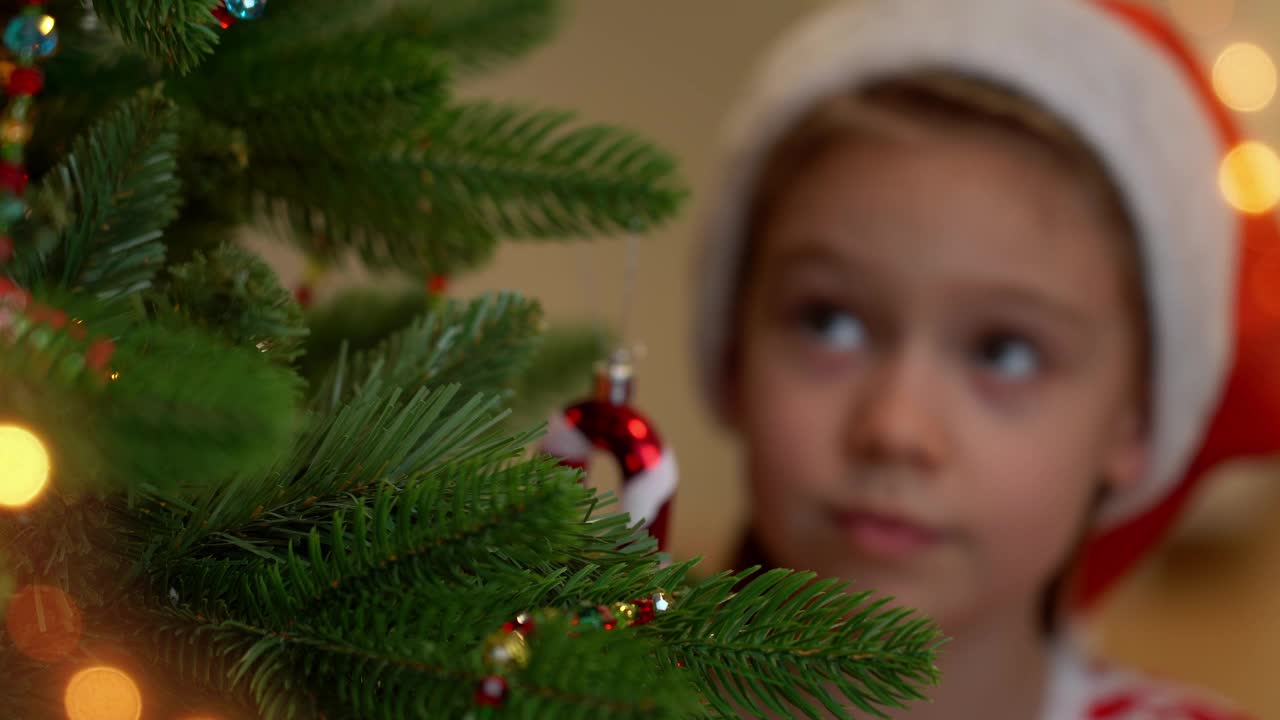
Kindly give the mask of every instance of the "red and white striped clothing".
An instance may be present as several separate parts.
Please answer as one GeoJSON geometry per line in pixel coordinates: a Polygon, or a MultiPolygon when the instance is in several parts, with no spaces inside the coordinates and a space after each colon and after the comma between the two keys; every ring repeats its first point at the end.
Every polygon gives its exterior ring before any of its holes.
{"type": "Polygon", "coordinates": [[[1055,656],[1044,720],[1256,720],[1250,716],[1232,709],[1218,698],[1169,683],[1155,680],[1124,669],[1086,660],[1082,654],[1073,649],[1060,649],[1055,656]]]}

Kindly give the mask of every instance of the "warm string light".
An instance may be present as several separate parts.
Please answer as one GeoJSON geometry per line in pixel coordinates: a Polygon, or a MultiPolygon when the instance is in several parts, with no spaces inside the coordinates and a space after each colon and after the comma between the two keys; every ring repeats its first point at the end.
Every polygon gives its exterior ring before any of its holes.
{"type": "Polygon", "coordinates": [[[68,683],[65,695],[65,706],[69,720],[140,720],[142,713],[142,697],[138,686],[128,674],[116,668],[104,666],[95,666],[77,672],[68,683]]]}
{"type": "Polygon", "coordinates": [[[1220,53],[1213,67],[1212,78],[1215,92],[1228,107],[1241,112],[1257,112],[1267,107],[1275,96],[1277,85],[1277,70],[1274,61],[1264,49],[1252,43],[1238,42],[1230,45],[1220,53]]]}
{"type": "Polygon", "coordinates": [[[11,508],[25,507],[35,500],[47,487],[51,471],[49,454],[39,437],[30,431],[16,425],[0,425],[0,506],[11,508]]]}
{"type": "Polygon", "coordinates": [[[1219,185],[1224,196],[1231,205],[1242,212],[1253,214],[1261,214],[1272,211],[1280,201],[1280,156],[1266,144],[1256,141],[1248,141],[1240,144],[1230,151],[1223,160],[1219,174],[1219,185]]]}

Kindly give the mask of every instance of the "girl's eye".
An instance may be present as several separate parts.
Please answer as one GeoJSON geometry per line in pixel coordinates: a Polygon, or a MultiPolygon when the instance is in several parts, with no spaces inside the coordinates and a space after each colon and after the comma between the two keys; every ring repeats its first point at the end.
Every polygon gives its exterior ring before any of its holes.
{"type": "Polygon", "coordinates": [[[1004,380],[1011,381],[1024,381],[1032,378],[1043,370],[1043,359],[1040,352],[1033,343],[1019,336],[1010,334],[994,334],[981,340],[977,350],[977,359],[982,366],[1004,380]]]}
{"type": "Polygon", "coordinates": [[[862,347],[867,342],[867,331],[862,322],[851,313],[831,306],[816,305],[805,309],[802,315],[804,329],[827,347],[838,352],[848,352],[862,347]]]}

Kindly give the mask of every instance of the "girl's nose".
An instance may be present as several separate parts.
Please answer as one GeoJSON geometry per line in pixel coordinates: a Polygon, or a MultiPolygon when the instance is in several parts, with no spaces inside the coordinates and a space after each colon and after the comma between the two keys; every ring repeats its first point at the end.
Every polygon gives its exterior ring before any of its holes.
{"type": "Polygon", "coordinates": [[[852,398],[846,435],[851,459],[863,463],[906,465],[916,472],[927,473],[938,468],[944,448],[943,424],[940,411],[942,369],[932,366],[927,349],[905,346],[880,357],[869,376],[852,398]]]}

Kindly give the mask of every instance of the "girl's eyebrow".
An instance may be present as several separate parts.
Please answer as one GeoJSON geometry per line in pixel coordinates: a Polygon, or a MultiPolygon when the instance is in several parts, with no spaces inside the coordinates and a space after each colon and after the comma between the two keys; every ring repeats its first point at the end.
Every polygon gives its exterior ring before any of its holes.
{"type": "Polygon", "coordinates": [[[1004,308],[1013,308],[1015,312],[1031,314],[1042,318],[1057,325],[1066,326],[1075,332],[1088,332],[1094,323],[1076,307],[1049,294],[1031,288],[1009,284],[990,284],[971,288],[961,292],[977,301],[1004,308]]]}

